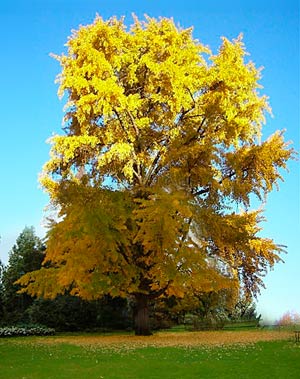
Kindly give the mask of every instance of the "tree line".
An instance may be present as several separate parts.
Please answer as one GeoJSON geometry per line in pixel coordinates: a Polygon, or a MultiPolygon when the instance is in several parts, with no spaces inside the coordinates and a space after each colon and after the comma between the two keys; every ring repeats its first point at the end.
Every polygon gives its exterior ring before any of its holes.
{"type": "MultiPolygon", "coordinates": [[[[32,297],[25,293],[18,293],[20,286],[15,282],[25,273],[40,269],[45,256],[45,243],[36,235],[33,227],[25,227],[18,237],[9,254],[8,265],[0,264],[0,326],[25,325],[43,325],[59,331],[105,330],[129,330],[133,329],[134,302],[132,298],[111,297],[107,295],[100,299],[88,301],[67,293],[59,295],[52,299],[48,299],[32,297]]],[[[184,323],[193,328],[219,328],[229,321],[237,320],[258,321],[254,304],[250,301],[240,299],[232,305],[232,294],[223,291],[219,293],[207,293],[200,296],[190,294],[189,301],[183,303],[181,299],[174,296],[166,300],[157,300],[151,304],[151,329],[165,328],[184,323]]]]}
{"type": "Polygon", "coordinates": [[[130,322],[127,301],[119,298],[113,299],[107,297],[100,300],[88,302],[76,297],[65,294],[52,299],[34,298],[24,293],[18,293],[20,286],[15,283],[25,273],[40,269],[45,256],[45,245],[41,239],[36,235],[33,227],[25,227],[18,237],[9,254],[8,264],[5,266],[1,263],[0,274],[0,326],[24,324],[39,324],[60,330],[70,331],[96,328],[116,328],[116,329],[128,327],[130,322]]]}

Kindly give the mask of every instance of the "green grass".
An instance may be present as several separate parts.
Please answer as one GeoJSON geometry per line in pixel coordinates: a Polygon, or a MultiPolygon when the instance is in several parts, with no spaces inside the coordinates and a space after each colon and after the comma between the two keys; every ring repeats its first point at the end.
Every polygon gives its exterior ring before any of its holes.
{"type": "Polygon", "coordinates": [[[191,348],[167,347],[148,347],[131,350],[119,349],[102,349],[98,346],[82,347],[69,344],[36,344],[33,338],[0,339],[0,375],[1,379],[111,379],[173,379],[219,378],[223,379],[232,378],[242,379],[253,378],[273,378],[300,378],[300,344],[292,341],[284,341],[262,342],[251,345],[238,345],[223,347],[195,347],[191,348]]]}

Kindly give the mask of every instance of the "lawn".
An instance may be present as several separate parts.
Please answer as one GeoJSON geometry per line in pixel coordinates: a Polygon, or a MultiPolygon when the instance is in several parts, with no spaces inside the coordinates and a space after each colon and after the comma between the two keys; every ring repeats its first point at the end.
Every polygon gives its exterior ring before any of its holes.
{"type": "Polygon", "coordinates": [[[171,379],[219,378],[223,379],[232,378],[242,379],[251,378],[300,378],[300,343],[294,342],[292,333],[248,331],[242,332],[223,332],[173,333],[158,333],[151,337],[136,337],[129,335],[95,336],[85,335],[75,336],[35,337],[6,338],[0,340],[0,375],[1,379],[139,379],[154,379],[158,378],[171,379]]]}

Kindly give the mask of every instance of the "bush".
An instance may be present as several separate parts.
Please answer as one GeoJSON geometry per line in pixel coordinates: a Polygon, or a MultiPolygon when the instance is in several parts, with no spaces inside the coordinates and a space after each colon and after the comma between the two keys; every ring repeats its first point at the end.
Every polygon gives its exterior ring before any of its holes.
{"type": "Polygon", "coordinates": [[[37,325],[25,325],[23,326],[14,326],[4,327],[0,328],[0,337],[5,337],[24,336],[41,336],[52,335],[56,334],[54,329],[43,326],[37,325]]]}

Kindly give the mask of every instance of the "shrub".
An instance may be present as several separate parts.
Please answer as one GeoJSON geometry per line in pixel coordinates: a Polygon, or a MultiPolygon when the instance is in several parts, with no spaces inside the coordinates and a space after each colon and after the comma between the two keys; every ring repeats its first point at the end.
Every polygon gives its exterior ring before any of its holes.
{"type": "Polygon", "coordinates": [[[0,337],[5,337],[24,336],[43,336],[56,334],[54,329],[39,325],[25,325],[23,326],[14,326],[4,327],[0,328],[0,337]]]}

